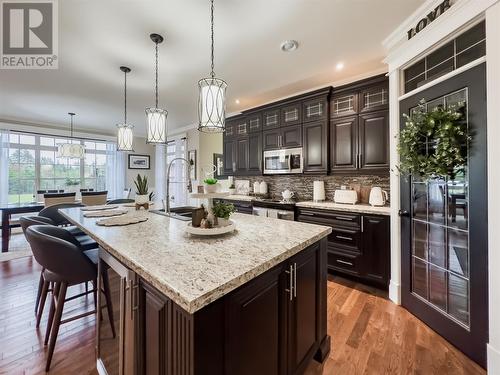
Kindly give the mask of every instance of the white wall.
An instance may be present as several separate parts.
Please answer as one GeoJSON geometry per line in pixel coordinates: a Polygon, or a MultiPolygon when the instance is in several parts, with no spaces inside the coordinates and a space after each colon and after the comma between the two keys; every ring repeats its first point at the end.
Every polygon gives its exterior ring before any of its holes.
{"type": "Polygon", "coordinates": [[[139,173],[142,176],[147,176],[150,189],[155,187],[155,146],[146,143],[146,138],[134,137],[134,142],[133,144],[134,152],[130,152],[129,154],[133,154],[150,155],[150,170],[142,170],[128,169],[128,154],[125,169],[126,167],[126,174],[125,187],[132,189],[131,197],[135,196],[135,189],[134,180],[139,173]]]}

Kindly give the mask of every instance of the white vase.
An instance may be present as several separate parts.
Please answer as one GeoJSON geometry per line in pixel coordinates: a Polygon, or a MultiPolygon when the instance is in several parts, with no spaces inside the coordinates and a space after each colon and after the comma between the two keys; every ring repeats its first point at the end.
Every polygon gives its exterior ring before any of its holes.
{"type": "Polygon", "coordinates": [[[142,195],[136,194],[135,197],[135,203],[139,205],[141,205],[149,202],[149,194],[142,195]]]}
{"type": "Polygon", "coordinates": [[[219,228],[220,227],[224,227],[228,225],[229,225],[229,220],[224,218],[217,218],[219,228]]]}
{"type": "Polygon", "coordinates": [[[236,193],[236,189],[234,188],[230,188],[229,187],[228,192],[232,195],[236,193]]]}
{"type": "Polygon", "coordinates": [[[208,184],[204,184],[204,190],[206,194],[213,193],[217,192],[217,184],[210,185],[208,184]]]}

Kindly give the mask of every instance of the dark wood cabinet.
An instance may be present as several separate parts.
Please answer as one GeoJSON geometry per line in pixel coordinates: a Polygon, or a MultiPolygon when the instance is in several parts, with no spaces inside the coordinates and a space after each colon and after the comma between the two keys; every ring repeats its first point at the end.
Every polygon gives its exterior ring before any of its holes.
{"type": "Polygon", "coordinates": [[[280,125],[285,126],[301,124],[302,122],[302,106],[301,102],[296,102],[283,106],[281,109],[281,120],[280,125]]]}
{"type": "Polygon", "coordinates": [[[358,128],[358,116],[352,116],[340,118],[330,120],[330,167],[331,171],[355,171],[357,168],[358,144],[357,140],[358,128]]]}
{"type": "Polygon", "coordinates": [[[262,133],[251,133],[248,138],[248,148],[249,152],[248,157],[248,164],[247,173],[254,175],[258,175],[262,174],[262,160],[263,156],[262,143],[262,133]]]}
{"type": "Polygon", "coordinates": [[[281,128],[271,129],[273,130],[267,130],[263,132],[263,151],[284,148],[302,147],[302,125],[295,125],[281,128]]]}
{"type": "Polygon", "coordinates": [[[233,175],[236,171],[236,139],[227,137],[223,137],[223,157],[224,163],[223,170],[225,175],[233,175]]]}
{"type": "Polygon", "coordinates": [[[373,170],[378,169],[385,170],[389,170],[389,128],[388,111],[382,111],[378,112],[368,113],[359,116],[359,142],[358,151],[360,160],[359,163],[359,168],[373,170]]]}
{"type": "Polygon", "coordinates": [[[330,102],[330,114],[331,118],[335,118],[339,117],[356,115],[358,112],[358,92],[343,92],[345,93],[340,93],[333,96],[330,102]]]}
{"type": "Polygon", "coordinates": [[[236,148],[235,157],[236,169],[235,173],[239,175],[244,175],[248,171],[249,161],[249,140],[247,136],[243,138],[237,138],[235,142],[236,142],[236,148]]]}
{"type": "Polygon", "coordinates": [[[307,123],[303,125],[303,143],[304,173],[326,174],[328,170],[328,128],[327,123],[324,119],[323,121],[318,121],[307,123]]]}
{"type": "Polygon", "coordinates": [[[389,101],[388,93],[389,93],[388,87],[388,83],[385,79],[385,81],[381,83],[362,90],[359,95],[359,112],[368,112],[380,110],[384,110],[388,109],[389,101]]]}
{"type": "Polygon", "coordinates": [[[231,295],[226,304],[226,312],[227,316],[225,357],[227,358],[227,374],[251,375],[258,374],[286,374],[284,359],[286,355],[286,347],[280,344],[286,336],[286,312],[288,308],[288,302],[285,290],[287,281],[284,267],[277,267],[248,286],[242,288],[231,295]]]}
{"type": "Polygon", "coordinates": [[[235,120],[234,124],[235,130],[235,136],[238,137],[244,136],[248,135],[249,131],[248,122],[246,117],[239,117],[235,120]]]}
{"type": "Polygon", "coordinates": [[[270,108],[272,109],[267,109],[263,111],[262,116],[262,122],[263,120],[262,126],[263,130],[277,128],[280,126],[280,108],[270,108]]]}
{"type": "Polygon", "coordinates": [[[260,133],[262,130],[262,114],[259,112],[255,113],[252,113],[247,115],[248,127],[248,132],[251,133],[260,133]]]}
{"type": "Polygon", "coordinates": [[[332,228],[332,232],[328,237],[328,267],[330,271],[353,277],[363,282],[387,289],[389,281],[390,263],[390,226],[389,217],[385,216],[347,212],[302,208],[298,207],[297,221],[329,226],[332,228]]]}
{"type": "Polygon", "coordinates": [[[304,123],[312,121],[322,120],[328,118],[328,102],[326,96],[321,96],[316,98],[310,99],[303,102],[303,121],[304,123]]]}
{"type": "Polygon", "coordinates": [[[390,226],[389,217],[374,215],[362,215],[363,243],[363,263],[365,268],[363,272],[364,277],[380,285],[388,285],[389,281],[390,263],[389,259],[390,255],[390,226]],[[381,256],[382,253],[387,256],[381,256]]]}

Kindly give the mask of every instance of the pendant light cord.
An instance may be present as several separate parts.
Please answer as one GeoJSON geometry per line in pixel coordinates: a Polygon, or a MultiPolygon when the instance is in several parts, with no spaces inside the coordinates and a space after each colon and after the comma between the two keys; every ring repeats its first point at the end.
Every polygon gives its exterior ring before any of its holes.
{"type": "Polygon", "coordinates": [[[124,72],[125,77],[124,78],[124,115],[124,123],[127,124],[127,72],[124,72]]]}
{"type": "Polygon", "coordinates": [[[211,76],[212,80],[215,76],[214,69],[214,0],[211,0],[211,76]]]}
{"type": "Polygon", "coordinates": [[[70,116],[70,137],[72,140],[73,136],[73,118],[74,114],[70,114],[71,118],[70,116]]]}
{"type": "Polygon", "coordinates": [[[156,42],[155,45],[155,55],[156,59],[155,72],[155,96],[155,107],[158,108],[158,42],[156,42]]]}

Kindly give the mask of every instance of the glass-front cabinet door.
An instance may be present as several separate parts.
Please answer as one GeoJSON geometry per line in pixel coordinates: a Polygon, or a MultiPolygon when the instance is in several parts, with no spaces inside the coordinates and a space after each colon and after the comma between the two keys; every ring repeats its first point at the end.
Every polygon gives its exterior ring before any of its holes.
{"type": "MultiPolygon", "coordinates": [[[[400,102],[401,113],[412,114],[422,97],[426,100],[427,111],[439,106],[446,108],[461,107],[471,141],[462,146],[467,153],[466,164],[455,168],[455,174],[450,177],[425,180],[416,175],[401,177],[402,255],[402,305],[481,365],[485,366],[488,318],[487,293],[487,210],[485,69],[483,64],[400,102]]],[[[422,145],[425,154],[434,153],[435,144],[425,141],[422,145]]],[[[402,117],[401,123],[403,128],[405,122],[402,117]]]]}

